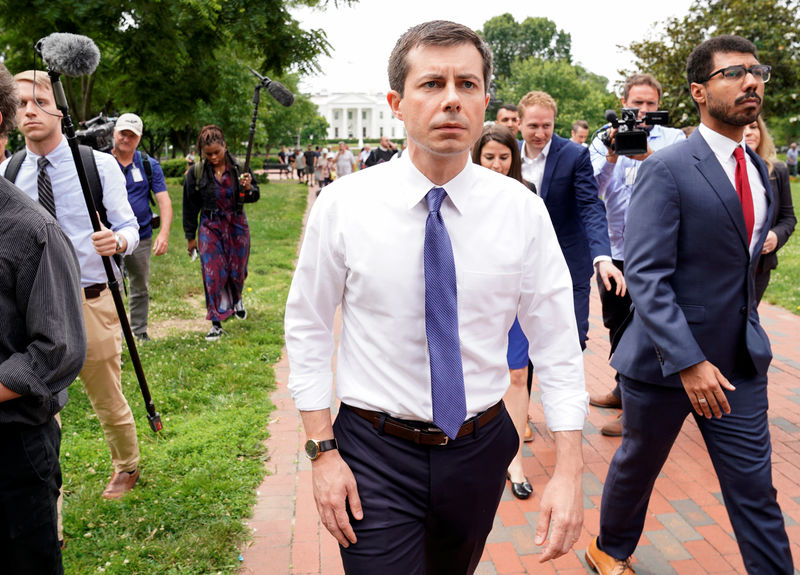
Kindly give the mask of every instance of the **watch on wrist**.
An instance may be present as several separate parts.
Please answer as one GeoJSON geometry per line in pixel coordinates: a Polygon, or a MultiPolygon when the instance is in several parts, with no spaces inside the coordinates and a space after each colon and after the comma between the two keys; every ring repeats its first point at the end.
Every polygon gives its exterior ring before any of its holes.
{"type": "Polygon", "coordinates": [[[326,440],[319,441],[321,440],[309,439],[305,445],[305,452],[309,459],[313,461],[317,459],[322,452],[338,449],[338,444],[336,438],[332,439],[326,440]]]}
{"type": "Polygon", "coordinates": [[[121,253],[123,250],[122,236],[118,233],[114,233],[114,237],[116,242],[116,248],[115,253],[121,253]]]}

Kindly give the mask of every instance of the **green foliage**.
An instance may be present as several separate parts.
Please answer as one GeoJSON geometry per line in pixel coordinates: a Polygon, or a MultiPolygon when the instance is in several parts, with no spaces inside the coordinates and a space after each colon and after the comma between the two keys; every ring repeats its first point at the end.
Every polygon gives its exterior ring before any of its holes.
{"type": "Polygon", "coordinates": [[[265,474],[263,445],[268,417],[273,407],[268,397],[275,384],[272,366],[279,358],[283,344],[283,314],[306,203],[307,187],[291,183],[275,183],[263,188],[261,201],[247,206],[252,245],[245,299],[249,315],[246,321],[229,320],[223,326],[227,333],[219,342],[205,342],[207,327],[199,262],[189,259],[180,221],[181,195],[179,180],[167,180],[176,216],[172,226],[168,253],[152,259],[150,325],[151,341],[137,346],[157,410],[161,413],[165,428],[157,436],[151,432],[127,352],[123,357],[123,388],[136,418],[142,459],[140,484],[117,503],[99,497],[112,470],[99,423],[79,382],[70,386],[70,401],[62,413],[63,431],[61,454],[65,490],[64,523],[67,545],[64,554],[65,573],[159,574],[237,573],[239,549],[251,534],[242,521],[251,514],[256,488],[265,474]]]}
{"type": "Polygon", "coordinates": [[[800,134],[800,119],[797,114],[798,52],[800,48],[798,32],[798,1],[792,0],[696,0],[684,18],[672,18],[657,28],[651,38],[632,43],[629,48],[635,57],[633,70],[652,73],[663,84],[662,108],[669,111],[672,123],[677,126],[693,125],[700,121],[690,96],[685,70],[686,61],[693,48],[710,37],[722,34],[737,34],[750,40],[756,45],[760,62],[773,66],[772,78],[766,86],[764,102],[764,116],[776,124],[787,124],[791,127],[778,143],[784,143],[800,134]]]}
{"type": "MultiPolygon", "coordinates": [[[[252,111],[250,103],[255,79],[244,66],[249,65],[277,78],[291,70],[301,74],[317,70],[317,56],[328,53],[329,45],[322,30],[303,30],[289,12],[290,5],[326,6],[326,0],[295,0],[291,3],[275,0],[47,0],[3,0],[0,16],[0,33],[3,38],[3,54],[7,67],[14,72],[33,67],[31,44],[54,31],[84,34],[96,41],[101,53],[101,63],[93,76],[82,78],[62,78],[75,121],[85,120],[99,112],[135,111],[145,118],[145,144],[150,152],[158,150],[167,137],[186,153],[198,127],[204,123],[218,123],[234,143],[246,138],[252,111]]],[[[335,3],[350,4],[355,0],[340,0],[335,3]]]]}
{"type": "Polygon", "coordinates": [[[592,73],[577,65],[572,65],[565,61],[550,61],[537,58],[515,61],[512,65],[510,75],[498,94],[501,99],[515,104],[529,91],[540,90],[548,93],[556,100],[558,107],[555,130],[558,134],[569,136],[572,123],[577,120],[587,120],[590,125],[602,123],[605,110],[616,106],[617,98],[606,89],[608,82],[606,78],[592,73]]]}
{"type": "Polygon", "coordinates": [[[166,178],[182,178],[187,168],[187,163],[185,158],[181,157],[182,158],[167,159],[160,162],[164,174],[166,178]]]}
{"type": "Polygon", "coordinates": [[[509,12],[492,18],[484,23],[483,30],[478,30],[492,50],[494,62],[494,74],[497,81],[501,82],[511,74],[512,65],[515,60],[536,57],[544,59],[571,61],[571,35],[558,29],[554,22],[544,17],[528,17],[519,24],[509,12]]]}

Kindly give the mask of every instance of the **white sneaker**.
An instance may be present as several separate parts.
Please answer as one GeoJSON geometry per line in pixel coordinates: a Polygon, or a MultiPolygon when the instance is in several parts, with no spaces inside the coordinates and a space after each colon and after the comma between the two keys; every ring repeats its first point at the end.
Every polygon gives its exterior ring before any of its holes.
{"type": "Polygon", "coordinates": [[[247,318],[247,312],[243,304],[243,300],[239,300],[233,307],[234,311],[234,315],[239,319],[243,320],[247,318]]]}
{"type": "Polygon", "coordinates": [[[216,341],[220,339],[224,332],[220,326],[214,325],[213,324],[210,330],[206,336],[206,341],[216,341]]]}

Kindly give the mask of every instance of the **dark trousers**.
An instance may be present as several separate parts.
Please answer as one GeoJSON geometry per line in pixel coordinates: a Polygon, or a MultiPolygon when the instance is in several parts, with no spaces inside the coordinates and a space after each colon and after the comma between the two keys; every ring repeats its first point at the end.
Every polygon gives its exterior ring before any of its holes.
{"type": "MultiPolygon", "coordinates": [[[[632,302],[629,294],[626,290],[625,296],[618,296],[615,292],[616,287],[615,282],[611,279],[612,287],[612,291],[606,290],[605,286],[598,274],[596,278],[602,308],[603,324],[609,331],[609,339],[613,342],[617,331],[621,326],[630,312],[632,302]]],[[[612,262],[619,270],[624,272],[624,261],[612,259],[612,262]]],[[[619,384],[611,391],[616,397],[620,397],[620,393],[619,384]]]]}
{"type": "Polygon", "coordinates": [[[582,350],[586,350],[586,342],[588,338],[589,319],[589,309],[590,293],[591,287],[589,282],[586,281],[579,284],[573,284],[573,300],[576,319],[579,342],[582,350]]]}
{"type": "Polygon", "coordinates": [[[56,504],[61,484],[61,474],[59,462],[60,430],[55,420],[51,418],[47,423],[37,426],[18,424],[0,424],[0,572],[18,575],[63,575],[60,546],[58,542],[56,504]]]}
{"type": "Polygon", "coordinates": [[[422,446],[382,433],[343,405],[334,424],[334,432],[342,456],[355,475],[364,515],[360,521],[351,520],[358,542],[345,549],[340,547],[345,572],[352,575],[378,573],[382,575],[461,575],[473,573],[479,561],[504,488],[506,470],[518,448],[519,437],[505,409],[490,422],[474,434],[450,442],[444,446],[422,446]]]}
{"type": "MultiPolygon", "coordinates": [[[[771,447],[767,416],[767,378],[731,381],[738,389],[726,393],[732,412],[719,419],[695,416],[719,480],[725,505],[748,573],[790,574],[794,572],[788,539],[772,482],[771,465],[771,447]]],[[[685,389],[647,384],[621,376],[623,411],[623,433],[622,442],[611,463],[604,488],[601,507],[599,547],[614,558],[625,559],[633,553],[642,532],[648,503],[655,481],[688,414],[694,413],[685,389]]]]}

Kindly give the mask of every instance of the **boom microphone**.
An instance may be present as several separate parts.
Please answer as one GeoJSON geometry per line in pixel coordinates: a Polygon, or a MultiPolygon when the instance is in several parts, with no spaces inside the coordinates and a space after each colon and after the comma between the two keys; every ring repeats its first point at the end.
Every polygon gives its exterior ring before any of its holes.
{"type": "Polygon", "coordinates": [[[262,75],[252,68],[248,67],[254,75],[256,75],[272,96],[281,104],[286,107],[291,106],[294,101],[294,94],[279,82],[270,79],[262,75]]]}
{"type": "Polygon", "coordinates": [[[47,64],[49,71],[72,77],[86,76],[92,74],[98,66],[100,59],[100,53],[94,42],[89,37],[68,33],[54,33],[39,40],[35,45],[35,49],[47,64]]]}

